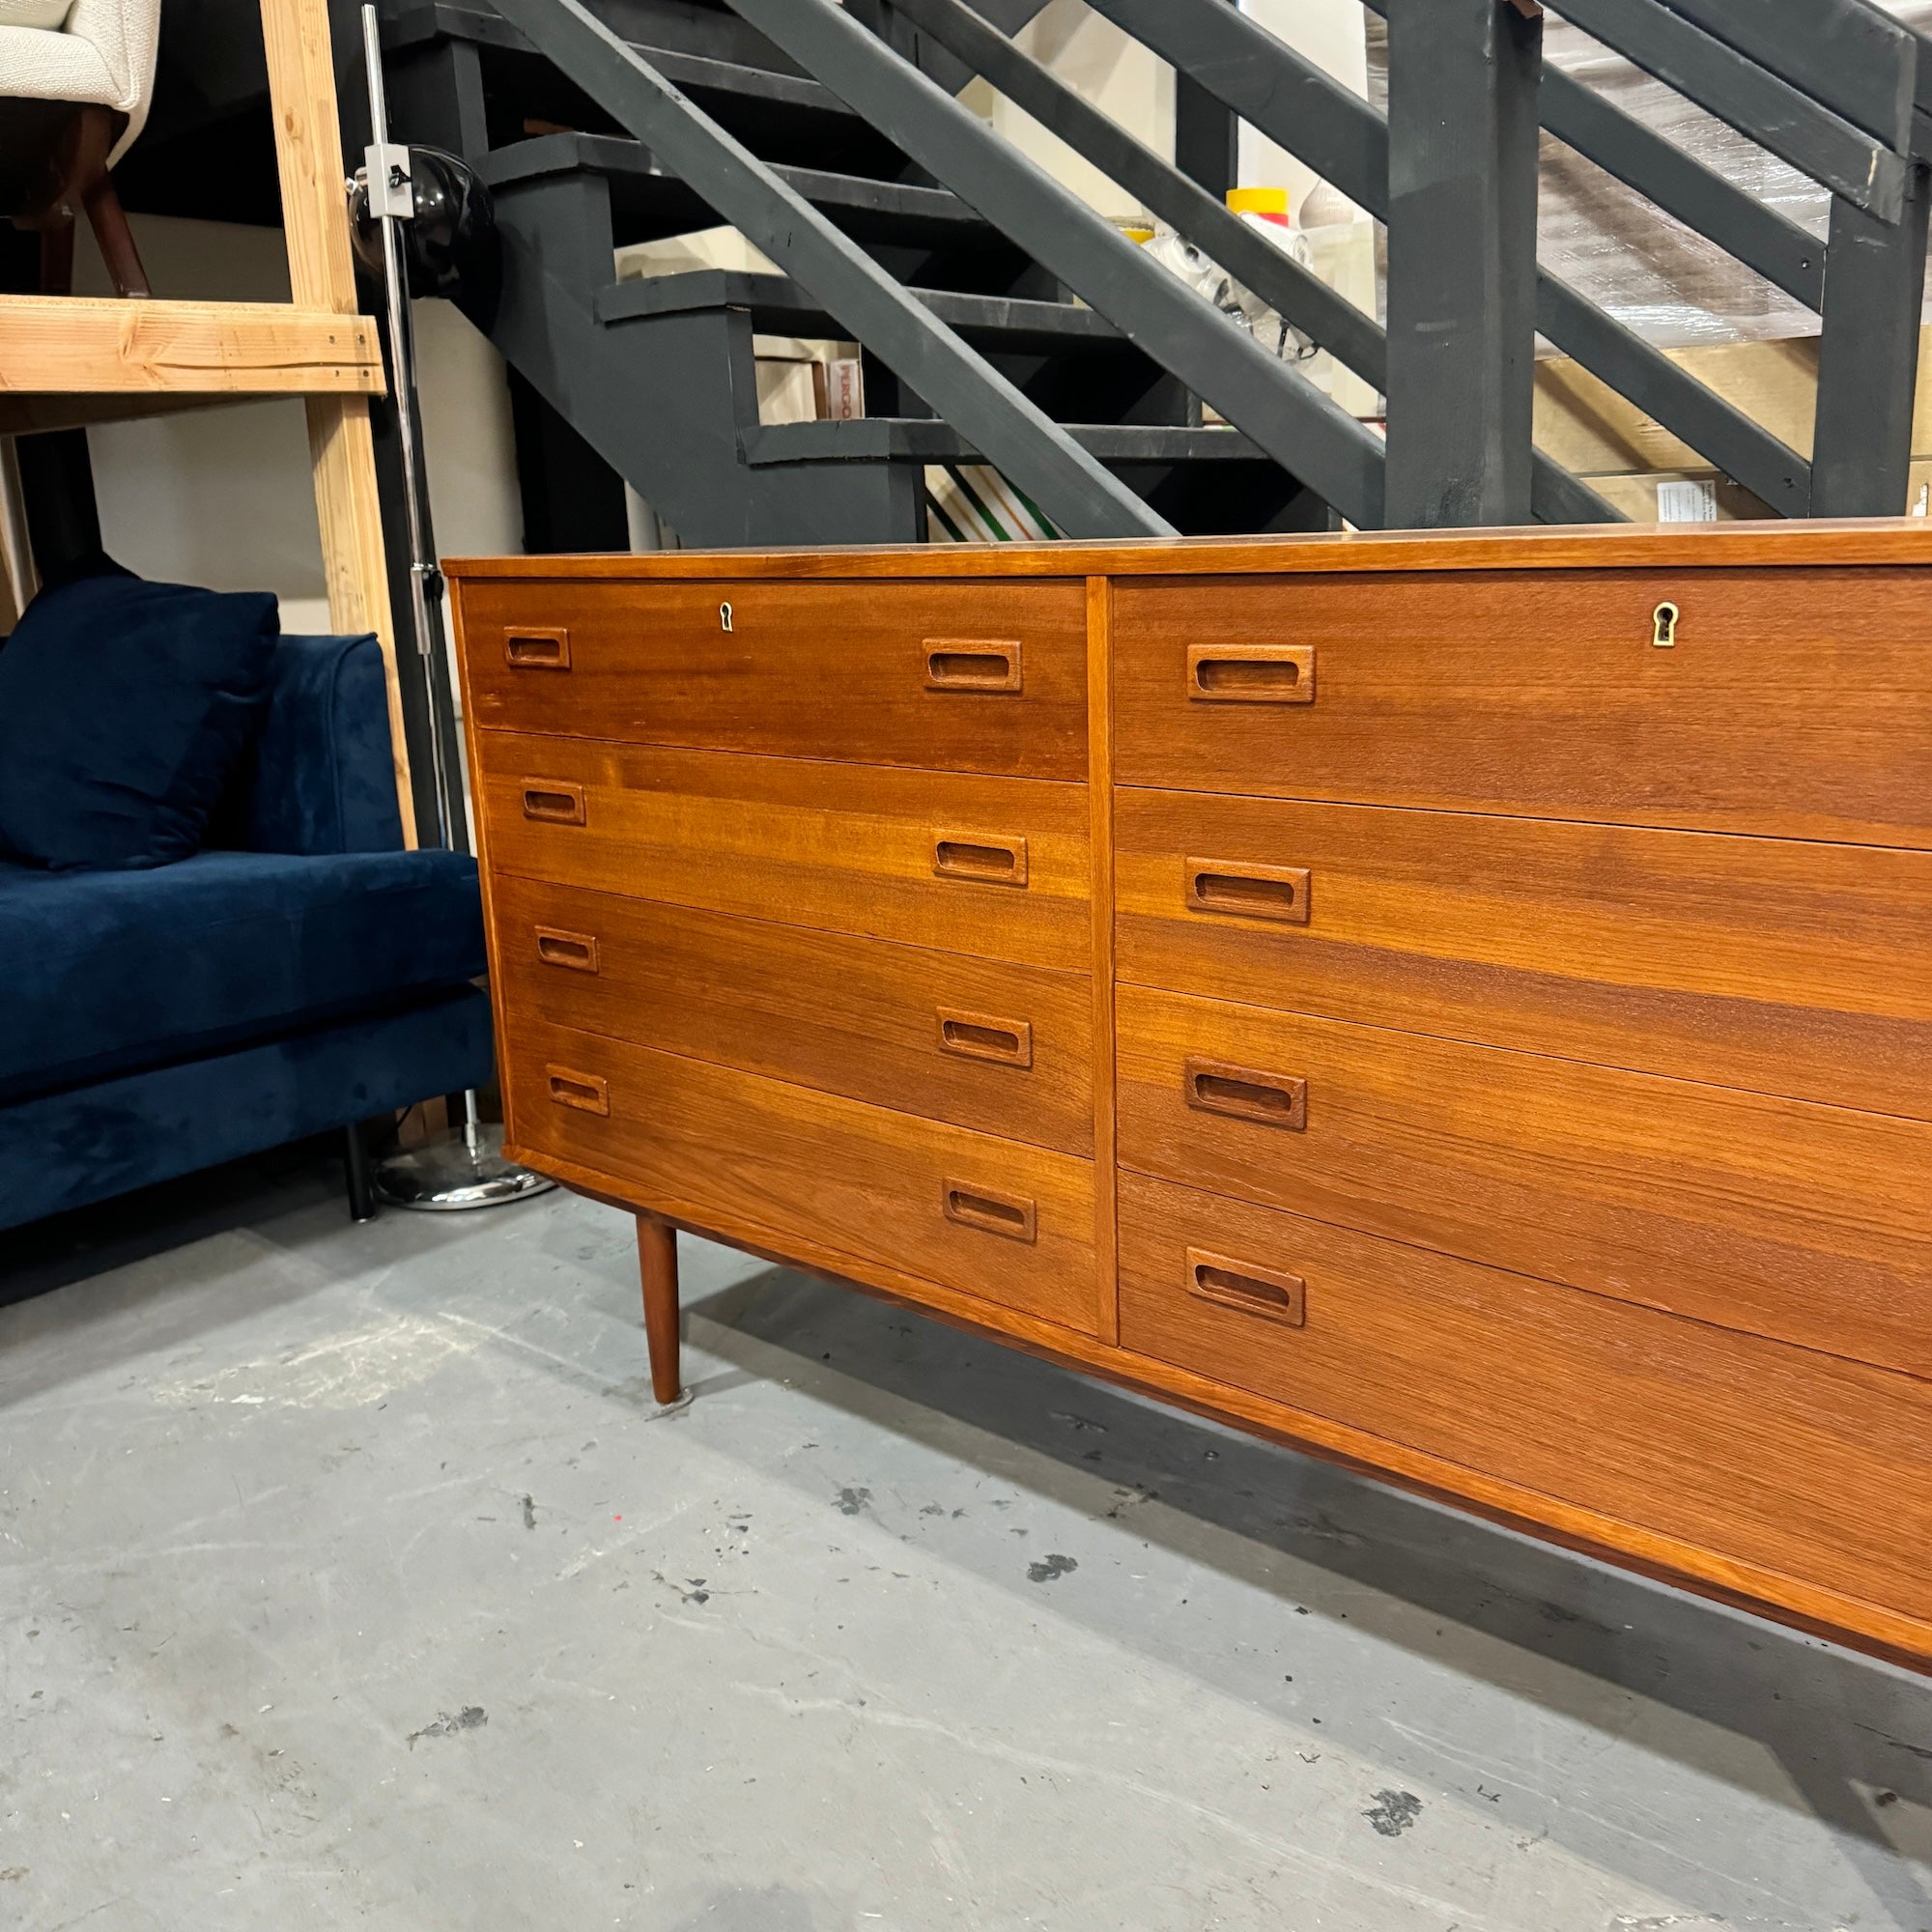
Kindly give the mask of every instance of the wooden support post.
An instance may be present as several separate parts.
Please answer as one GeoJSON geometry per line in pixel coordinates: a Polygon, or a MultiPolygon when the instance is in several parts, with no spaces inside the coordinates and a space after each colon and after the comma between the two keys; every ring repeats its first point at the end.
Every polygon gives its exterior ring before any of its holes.
{"type": "MultiPolygon", "coordinates": [[[[273,114],[293,299],[298,307],[353,315],[357,309],[326,0],[260,0],[273,114]]],[[[374,632],[383,650],[398,803],[406,846],[416,845],[415,815],[405,736],[396,637],[389,599],[368,401],[360,395],[316,395],[307,404],[308,434],[331,622],[339,632],[374,632]]]]}
{"type": "Polygon", "coordinates": [[[1175,77],[1175,167],[1218,200],[1224,200],[1229,190],[1238,185],[1238,119],[1230,108],[1191,75],[1177,71],[1175,77]]]}
{"type": "Polygon", "coordinates": [[[675,1227],[657,1216],[643,1212],[637,1217],[641,1284],[647,1344],[654,1396],[660,1406],[675,1402],[681,1393],[677,1252],[675,1227]]]}
{"type": "Polygon", "coordinates": [[[1523,525],[1531,520],[1539,94],[1542,25],[1508,0],[1389,0],[1388,438],[1385,518],[1388,527],[1523,525]]]}

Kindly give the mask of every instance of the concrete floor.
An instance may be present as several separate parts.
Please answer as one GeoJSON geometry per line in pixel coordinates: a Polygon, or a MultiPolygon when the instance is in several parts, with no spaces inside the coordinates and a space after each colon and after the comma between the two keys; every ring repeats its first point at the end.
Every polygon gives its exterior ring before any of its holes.
{"type": "Polygon", "coordinates": [[[1912,1678],[1456,1518],[1293,1456],[1170,1414],[843,1292],[686,1242],[690,1406],[660,1413],[648,1395],[628,1222],[565,1195],[482,1216],[347,1222],[328,1168],[286,1160],[195,1181],[0,1245],[13,1291],[61,1284],[0,1315],[0,1926],[122,1932],[362,1926],[422,1932],[630,1926],[661,1932],[913,1932],[1052,1926],[1070,1932],[1597,1932],[1597,1927],[1932,1928],[1932,1690],[1912,1678]]]}

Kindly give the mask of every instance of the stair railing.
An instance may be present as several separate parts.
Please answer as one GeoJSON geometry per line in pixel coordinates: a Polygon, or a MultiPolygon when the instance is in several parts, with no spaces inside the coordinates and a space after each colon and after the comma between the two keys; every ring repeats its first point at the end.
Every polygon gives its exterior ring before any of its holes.
{"type": "MultiPolygon", "coordinates": [[[[1264,452],[1358,526],[1380,527],[1383,522],[1383,451],[1380,440],[1303,376],[1208,305],[1167,270],[832,0],[728,0],[733,10],[1113,325],[1126,338],[1248,436],[1264,452]]],[[[916,371],[895,365],[897,374],[947,414],[916,371]]]]}
{"type": "MultiPolygon", "coordinates": [[[[1384,352],[1394,521],[1522,521],[1522,449],[1498,448],[1487,397],[1508,389],[1513,440],[1525,437],[1531,327],[1782,516],[1899,514],[1906,506],[1927,232],[1932,71],[1918,37],[1864,0],[1769,0],[1747,10],[1728,0],[1556,0],[1555,11],[1832,191],[1831,233],[1825,244],[1569,76],[1499,57],[1497,27],[1511,12],[1541,13],[1523,0],[1366,0],[1390,20],[1391,116],[1379,113],[1223,0],[1090,0],[1094,9],[1389,226],[1390,339],[1384,352]],[[1813,453],[1809,460],[1554,275],[1537,270],[1532,323],[1520,301],[1534,255],[1533,140],[1472,142],[1468,122],[1486,88],[1504,112],[1530,116],[1613,175],[1822,316],[1813,453]],[[1460,105],[1446,141],[1433,136],[1443,116],[1427,110],[1449,90],[1460,105]],[[1453,180],[1465,197],[1458,221],[1445,223],[1439,191],[1453,180]]],[[[1562,487],[1536,462],[1528,487],[1534,512],[1547,520],[1562,487]]]]}
{"type": "MultiPolygon", "coordinates": [[[[993,464],[1042,505],[1057,527],[1069,536],[1173,535],[1172,527],[784,181],[576,0],[494,0],[498,12],[577,86],[692,186],[717,213],[799,283],[848,329],[906,380],[993,464]]],[[[900,66],[874,37],[853,26],[867,45],[900,66]]],[[[919,75],[920,84],[963,115],[955,101],[919,75]]]]}

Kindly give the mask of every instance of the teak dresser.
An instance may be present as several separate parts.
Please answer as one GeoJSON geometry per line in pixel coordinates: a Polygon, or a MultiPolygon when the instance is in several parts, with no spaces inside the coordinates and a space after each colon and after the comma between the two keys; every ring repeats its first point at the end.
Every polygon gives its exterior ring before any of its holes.
{"type": "Polygon", "coordinates": [[[512,1154],[638,1216],[654,1383],[677,1393],[676,1227],[824,1273],[1570,1545],[1923,1668],[1932,1665],[1932,530],[1905,523],[1083,546],[476,560],[452,565],[512,1154]]]}

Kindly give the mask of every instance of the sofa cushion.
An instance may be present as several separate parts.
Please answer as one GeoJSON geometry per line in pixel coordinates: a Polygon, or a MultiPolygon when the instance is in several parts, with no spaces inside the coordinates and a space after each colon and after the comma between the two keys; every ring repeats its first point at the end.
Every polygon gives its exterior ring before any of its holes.
{"type": "Polygon", "coordinates": [[[397,850],[403,845],[382,651],[376,638],[281,636],[272,658],[267,707],[203,843],[261,852],[304,853],[397,850]]]}
{"type": "MultiPolygon", "coordinates": [[[[0,1107],[1,1231],[279,1144],[489,1081],[493,1063],[489,998],[467,986],[400,1008],[310,1028],[178,1065],[114,1078],[0,1107]]],[[[13,1298],[7,1242],[0,1236],[0,1305],[13,1298]]]]}
{"type": "Polygon", "coordinates": [[[275,599],[267,593],[223,593],[142,581],[116,569],[52,587],[34,600],[0,651],[0,846],[16,858],[60,869],[153,868],[193,854],[265,704],[278,626],[275,599]]]}
{"type": "Polygon", "coordinates": [[[75,874],[0,864],[0,1103],[236,1046],[304,1025],[381,1008],[479,976],[486,964],[475,861],[438,851],[308,856],[209,851],[163,869],[75,874]]]}

